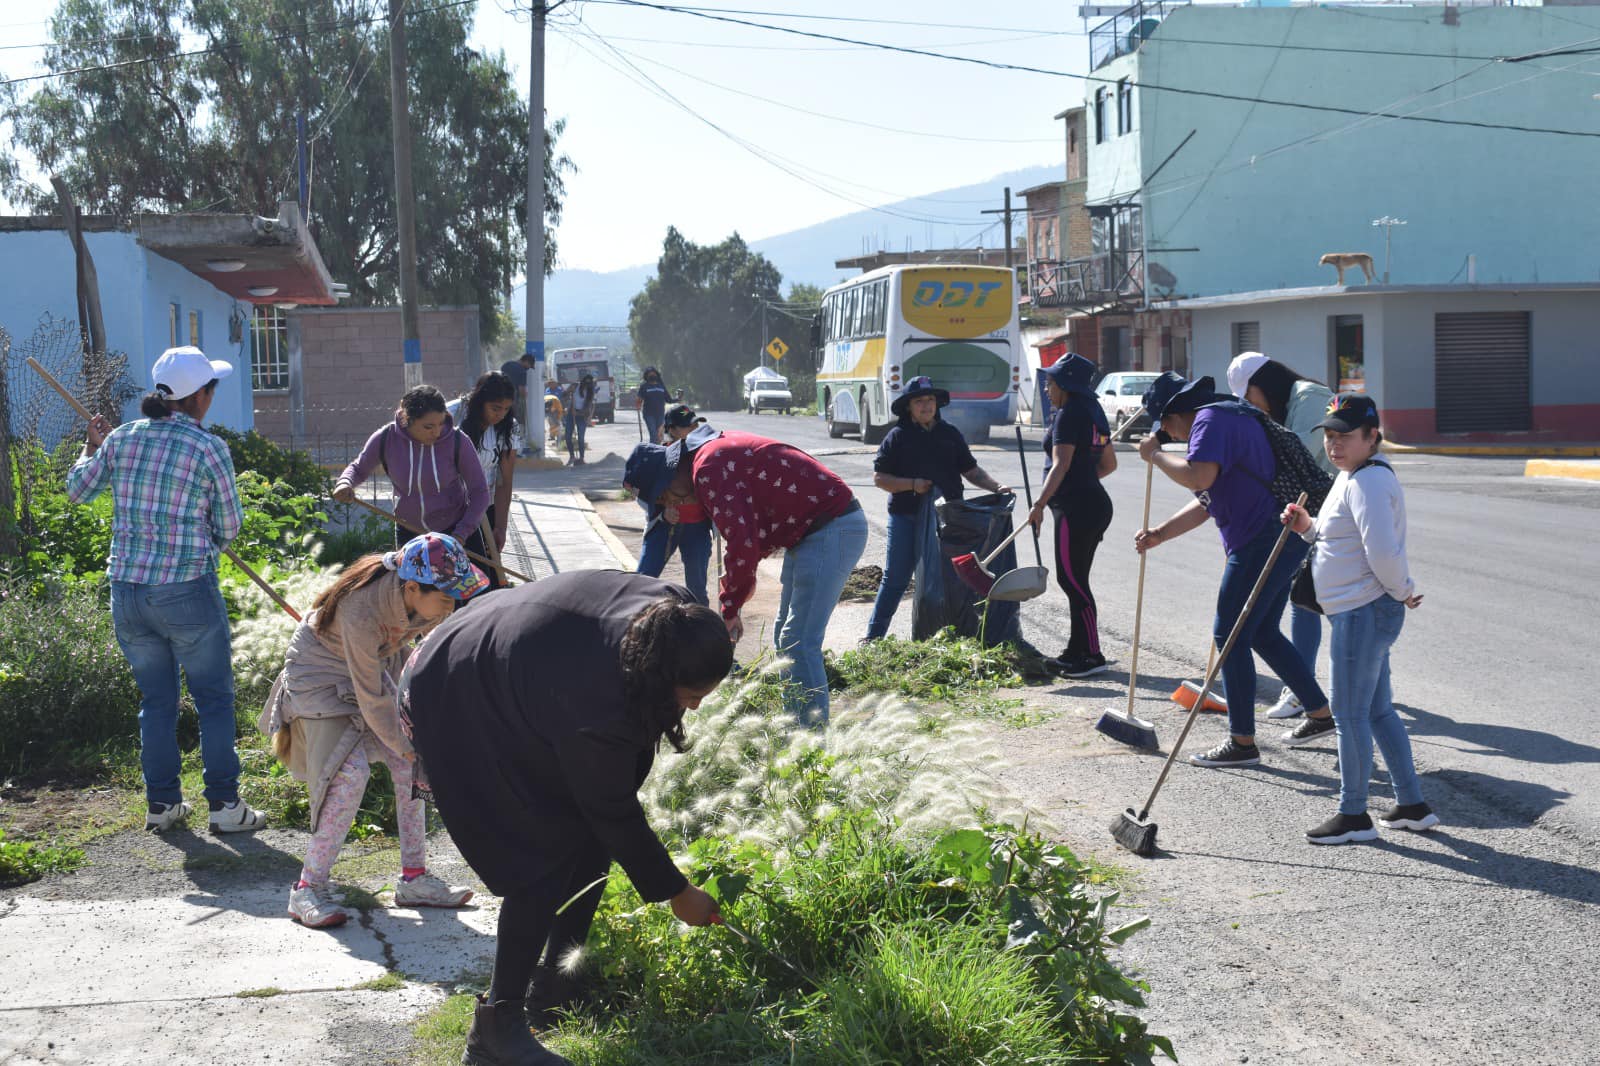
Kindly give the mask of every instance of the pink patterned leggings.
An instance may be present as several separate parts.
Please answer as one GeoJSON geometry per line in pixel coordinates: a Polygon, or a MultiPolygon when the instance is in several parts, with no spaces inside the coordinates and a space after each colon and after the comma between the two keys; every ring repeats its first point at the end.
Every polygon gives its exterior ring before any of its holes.
{"type": "Polygon", "coordinates": [[[402,868],[420,868],[425,866],[426,846],[425,803],[420,799],[413,799],[413,763],[393,752],[369,732],[352,751],[328,787],[320,813],[319,824],[309,845],[300,879],[309,885],[327,884],[334,863],[357,814],[369,778],[371,762],[384,762],[389,768],[395,791],[402,868]]]}

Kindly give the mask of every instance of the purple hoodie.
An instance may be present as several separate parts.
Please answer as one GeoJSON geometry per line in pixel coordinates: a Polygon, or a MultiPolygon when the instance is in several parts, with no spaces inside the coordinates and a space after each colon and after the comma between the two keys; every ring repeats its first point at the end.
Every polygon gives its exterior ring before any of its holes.
{"type": "Polygon", "coordinates": [[[475,532],[490,503],[490,495],[476,448],[464,432],[455,428],[447,413],[439,440],[433,445],[418,444],[397,420],[373,433],[354,462],[345,468],[338,480],[355,488],[376,471],[386,468],[394,489],[396,518],[417,530],[448,533],[464,543],[475,532]]]}

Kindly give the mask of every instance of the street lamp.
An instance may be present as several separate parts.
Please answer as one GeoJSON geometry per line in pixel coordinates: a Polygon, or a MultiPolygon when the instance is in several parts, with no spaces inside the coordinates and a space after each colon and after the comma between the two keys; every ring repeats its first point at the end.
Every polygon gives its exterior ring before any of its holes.
{"type": "Polygon", "coordinates": [[[1385,232],[1385,269],[1383,275],[1383,283],[1387,285],[1390,280],[1390,252],[1392,227],[1407,225],[1406,221],[1386,215],[1381,218],[1372,221],[1372,227],[1382,227],[1385,232]]]}
{"type": "Polygon", "coordinates": [[[766,315],[767,305],[765,297],[759,293],[750,293],[751,297],[760,303],[761,315],[761,333],[758,342],[758,367],[765,368],[764,351],[767,340],[767,324],[766,315]]]}

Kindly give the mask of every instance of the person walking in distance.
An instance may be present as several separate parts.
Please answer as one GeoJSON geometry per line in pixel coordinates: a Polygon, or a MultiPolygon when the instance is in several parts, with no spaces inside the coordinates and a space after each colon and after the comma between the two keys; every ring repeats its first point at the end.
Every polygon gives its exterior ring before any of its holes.
{"type": "Polygon", "coordinates": [[[963,479],[994,494],[1011,492],[979,467],[959,429],[939,417],[939,409],[950,404],[949,391],[935,388],[930,377],[920,376],[908,381],[902,394],[891,404],[891,412],[899,419],[882,440],[874,464],[874,484],[889,494],[887,556],[865,639],[871,641],[885,636],[915,570],[923,545],[923,521],[937,521],[928,509],[937,496],[954,501],[964,498],[963,479]]]}
{"type": "Polygon", "coordinates": [[[706,508],[725,545],[719,603],[729,636],[737,644],[746,627],[740,611],[754,591],[760,559],[783,549],[782,585],[774,632],[776,651],[789,660],[787,706],[801,724],[821,726],[827,723],[829,702],[822,647],[829,619],[867,540],[867,524],[859,502],[842,479],[811,456],[789,445],[748,433],[718,431],[702,425],[668,448],[665,466],[642,491],[643,497],[661,505],[670,522],[684,503],[697,502],[706,508]]]}
{"type": "Polygon", "coordinates": [[[432,385],[419,385],[405,392],[392,422],[373,432],[358,456],[337,478],[332,496],[343,503],[353,501],[356,489],[380,467],[393,486],[396,524],[396,547],[420,532],[445,532],[484,555],[479,524],[490,503],[488,486],[471,438],[455,427],[442,394],[432,385]]]}
{"type": "Polygon", "coordinates": [[[725,679],[734,658],[725,625],[713,610],[692,602],[686,589],[645,576],[617,571],[570,571],[494,594],[493,609],[460,611],[437,628],[412,656],[400,679],[400,713],[418,757],[419,771],[459,852],[491,892],[501,897],[490,991],[476,1003],[463,1061],[478,1066],[555,1066],[569,1061],[546,1049],[529,1031],[530,1022],[543,1026],[571,999],[574,984],[560,969],[587,937],[611,864],[618,864],[646,903],[669,901],[674,916],[695,927],[721,922],[717,901],[688,881],[648,822],[637,794],[663,741],[680,753],[688,744],[683,718],[725,679]]]}
{"type": "Polygon", "coordinates": [[[1052,465],[1027,520],[1037,528],[1048,508],[1054,516],[1057,579],[1070,604],[1070,630],[1068,644],[1056,658],[1044,660],[1054,670],[1069,678],[1084,678],[1104,671],[1107,664],[1099,639],[1097,606],[1090,584],[1090,569],[1113,514],[1112,501],[1100,481],[1116,469],[1117,461],[1106,416],[1091,387],[1097,368],[1089,359],[1069,351],[1046,371],[1053,414],[1043,445],[1052,465]]]}
{"type": "Polygon", "coordinates": [[[585,372],[579,381],[568,392],[564,422],[570,465],[583,465],[585,461],[586,433],[594,410],[595,380],[591,374],[585,372]]]}
{"type": "Polygon", "coordinates": [[[205,794],[212,833],[248,832],[264,828],[267,819],[240,798],[230,626],[216,571],[219,553],[239,534],[244,519],[228,445],[202,428],[219,382],[234,371],[228,362],[208,359],[200,349],[186,346],[166,350],[152,367],[153,389],[141,402],[142,418],[113,429],[105,418],[97,416],[89,424],[83,453],[67,474],[67,496],[75,505],[89,502],[109,485],[113,498],[112,539],[107,567],[114,632],[140,691],[140,758],[147,800],[146,830],[162,832],[183,823],[192,810],[180,791],[181,760],[177,737],[181,669],[198,714],[205,794]]]}
{"type": "Polygon", "coordinates": [[[642,381],[638,389],[635,403],[643,418],[646,443],[658,444],[662,442],[662,426],[663,418],[670,395],[657,368],[653,366],[644,368],[642,381]]]}
{"type": "MultiPolygon", "coordinates": [[[[515,410],[515,388],[503,374],[492,372],[480,376],[469,394],[447,404],[449,414],[473,444],[483,471],[491,502],[485,513],[497,550],[503,550],[507,541],[509,515],[514,485],[514,473],[518,455],[526,449],[521,421],[515,410]]],[[[489,558],[490,551],[482,544],[481,524],[474,543],[465,544],[468,550],[489,558]]],[[[491,587],[502,587],[497,571],[489,575],[491,587]]]]}
{"type": "MultiPolygon", "coordinates": [[[[1269,487],[1277,464],[1264,428],[1242,402],[1217,398],[1211,377],[1189,381],[1168,370],[1151,385],[1143,399],[1153,430],[1139,445],[1139,455],[1196,498],[1157,527],[1138,530],[1135,549],[1144,553],[1211,520],[1216,524],[1227,556],[1213,620],[1213,640],[1219,649],[1224,645],[1271,553],[1279,533],[1279,509],[1269,487]],[[1187,453],[1182,459],[1161,449],[1167,438],[1187,443],[1187,453]]],[[[1228,698],[1229,740],[1189,759],[1193,764],[1210,767],[1255,766],[1261,761],[1255,738],[1256,653],[1321,718],[1329,703],[1310,670],[1278,628],[1293,576],[1306,553],[1306,545],[1290,537],[1272,569],[1255,606],[1241,626],[1239,639],[1222,666],[1228,698]]]]}
{"type": "Polygon", "coordinates": [[[1377,456],[1382,440],[1379,411],[1371,398],[1354,394],[1337,397],[1321,422],[1326,454],[1340,472],[1316,519],[1294,504],[1285,509],[1281,520],[1313,544],[1311,566],[1317,601],[1328,617],[1331,631],[1332,713],[1336,726],[1341,786],[1337,813],[1305,834],[1312,844],[1336,844],[1374,839],[1378,835],[1367,809],[1374,743],[1382,751],[1397,801],[1377,819],[1384,828],[1426,831],[1437,825],[1440,819],[1424,801],[1407,732],[1392,705],[1389,652],[1402,630],[1407,609],[1418,608],[1423,600],[1409,574],[1406,553],[1406,514],[1403,490],[1392,467],[1377,456]]]}
{"type": "MultiPolygon", "coordinates": [[[[1300,437],[1310,454],[1331,477],[1339,473],[1326,455],[1320,423],[1333,399],[1333,392],[1322,383],[1306,378],[1283,364],[1260,353],[1248,352],[1236,357],[1228,367],[1227,376],[1230,392],[1268,414],[1275,421],[1300,437]]],[[[1290,603],[1291,642],[1308,667],[1315,673],[1324,619],[1315,612],[1290,603]]],[[[1306,710],[1291,689],[1284,685],[1278,701],[1267,713],[1272,720],[1299,717],[1306,710]]]]}
{"type": "Polygon", "coordinates": [[[472,890],[448,885],[426,870],[426,822],[424,800],[414,795],[414,750],[400,727],[395,682],[413,645],[451,614],[453,607],[488,586],[487,578],[471,564],[458,542],[445,534],[425,534],[408,541],[399,551],[367,555],[355,561],[321,594],[295,632],[258,724],[273,739],[276,755],[298,780],[307,782],[312,834],[300,876],[290,892],[287,913],[296,921],[313,929],[343,925],[349,915],[330,893],[329,880],[334,863],[357,814],[374,762],[386,764],[393,782],[401,868],[393,897],[396,907],[462,907],[472,898],[472,890]]]}

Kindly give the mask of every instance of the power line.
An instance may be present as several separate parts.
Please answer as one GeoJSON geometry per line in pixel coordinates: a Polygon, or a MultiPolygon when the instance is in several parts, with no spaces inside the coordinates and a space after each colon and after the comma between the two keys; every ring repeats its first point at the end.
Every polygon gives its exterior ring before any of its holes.
{"type": "MultiPolygon", "coordinates": [[[[736,18],[687,8],[639,0],[603,0],[639,8],[690,15],[694,17],[811,38],[866,46],[889,52],[931,58],[1001,70],[1036,74],[1112,86],[1120,80],[972,57],[952,55],[931,50],[881,42],[874,42],[736,18]]],[[[1412,115],[1400,115],[1340,106],[1289,101],[1140,81],[1131,84],[1147,92],[1159,92],[1325,113],[1387,118],[1439,125],[1600,139],[1600,132],[1412,115]]]]}

